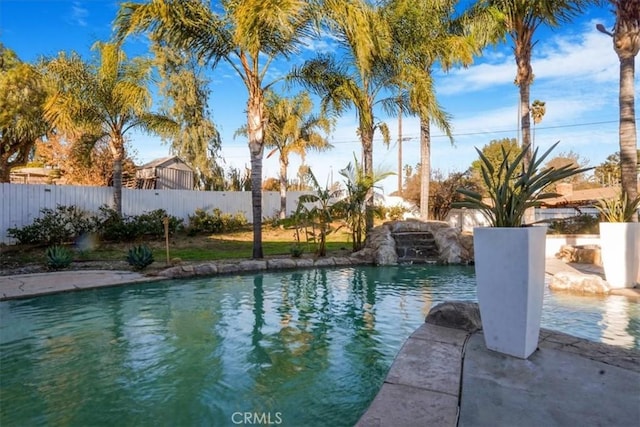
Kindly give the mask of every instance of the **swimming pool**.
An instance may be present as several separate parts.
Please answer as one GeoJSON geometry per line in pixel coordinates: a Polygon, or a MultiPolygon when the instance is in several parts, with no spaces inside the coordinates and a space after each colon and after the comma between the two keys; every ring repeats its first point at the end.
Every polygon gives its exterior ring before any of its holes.
{"type": "MultiPolygon", "coordinates": [[[[219,426],[247,424],[343,426],[354,425],[374,397],[402,343],[422,323],[431,306],[446,300],[475,300],[475,278],[471,267],[398,266],[317,269],[177,280],[0,302],[0,423],[4,426],[46,425],[219,426]]],[[[546,293],[542,326],[598,341],[639,349],[640,325],[640,306],[621,297],[595,298],[546,293]]]]}

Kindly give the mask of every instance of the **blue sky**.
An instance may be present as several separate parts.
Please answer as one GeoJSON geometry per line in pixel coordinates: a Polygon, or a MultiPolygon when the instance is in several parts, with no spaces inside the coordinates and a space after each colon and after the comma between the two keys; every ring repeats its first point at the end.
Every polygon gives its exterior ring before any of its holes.
{"type": "MultiPolygon", "coordinates": [[[[544,148],[560,140],[556,153],[572,150],[588,160],[593,167],[618,150],[618,87],[619,65],[610,38],[596,31],[595,24],[602,23],[609,29],[613,24],[613,15],[608,8],[593,8],[572,23],[555,30],[541,28],[537,34],[532,63],[535,77],[531,90],[531,100],[539,99],[546,102],[546,115],[535,131],[535,145],[544,148]]],[[[517,136],[518,120],[517,114],[518,90],[514,84],[515,68],[510,42],[488,49],[468,68],[451,70],[448,74],[436,73],[436,88],[439,101],[452,117],[455,145],[451,145],[437,128],[432,127],[432,167],[445,173],[465,170],[477,156],[473,146],[481,147],[493,139],[517,136]]],[[[42,55],[53,56],[60,51],[76,51],[88,60],[92,54],[90,48],[95,41],[109,39],[119,2],[114,0],[0,0],[0,41],[15,51],[23,61],[32,62],[42,55]]],[[[248,147],[242,138],[233,139],[233,134],[245,121],[246,90],[229,66],[222,63],[210,73],[212,95],[210,102],[212,115],[222,134],[223,144],[222,154],[227,166],[244,167],[250,164],[248,147]]],[[[327,153],[307,155],[307,162],[322,183],[332,174],[338,180],[338,171],[361,152],[356,133],[356,114],[345,114],[340,118],[330,139],[335,148],[327,153]]],[[[337,52],[333,38],[327,35],[310,41],[298,57],[272,64],[270,78],[284,75],[292,64],[298,64],[316,52],[337,52]]],[[[136,159],[139,164],[167,155],[170,149],[156,138],[141,134],[130,134],[131,143],[137,152],[136,159]]],[[[415,166],[419,159],[419,126],[416,118],[403,118],[403,163],[415,166]]],[[[397,146],[384,147],[378,134],[373,152],[375,168],[396,171],[398,162],[397,146]]],[[[128,40],[127,49],[130,55],[144,53],[146,45],[143,37],[128,40]]],[[[264,159],[264,177],[275,177],[278,172],[277,158],[264,159]]],[[[381,113],[378,118],[388,123],[393,138],[397,139],[397,118],[387,117],[381,113]]],[[[385,195],[397,189],[397,177],[391,177],[382,182],[385,195]]],[[[293,157],[288,176],[294,176],[300,161],[293,157]]]]}

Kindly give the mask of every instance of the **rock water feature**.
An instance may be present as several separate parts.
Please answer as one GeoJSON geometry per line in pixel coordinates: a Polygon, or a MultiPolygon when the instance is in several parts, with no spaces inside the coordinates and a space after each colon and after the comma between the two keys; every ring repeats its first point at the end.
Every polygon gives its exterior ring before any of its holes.
{"type": "Polygon", "coordinates": [[[373,229],[368,233],[364,249],[359,252],[360,256],[372,257],[376,265],[390,265],[402,263],[470,264],[473,260],[473,240],[471,235],[461,233],[457,228],[452,228],[447,222],[433,221],[406,220],[387,222],[373,229]]]}

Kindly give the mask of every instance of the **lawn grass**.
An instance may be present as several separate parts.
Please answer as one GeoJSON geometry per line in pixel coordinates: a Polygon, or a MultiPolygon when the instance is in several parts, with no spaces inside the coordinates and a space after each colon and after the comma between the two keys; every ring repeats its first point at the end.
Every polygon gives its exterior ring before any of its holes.
{"type": "MultiPolygon", "coordinates": [[[[253,243],[253,234],[250,228],[244,230],[222,234],[189,236],[184,233],[178,233],[169,238],[169,251],[171,259],[179,259],[184,262],[199,262],[211,260],[250,259],[252,255],[253,243]]],[[[126,243],[97,242],[89,249],[79,252],[72,243],[67,246],[74,251],[74,262],[104,262],[123,261],[130,247],[139,244],[146,244],[153,250],[155,261],[164,261],[166,257],[166,248],[164,239],[144,239],[139,241],[126,243]]],[[[13,269],[35,264],[44,265],[46,246],[2,245],[0,249],[0,269],[13,269]]],[[[292,230],[266,225],[263,228],[262,244],[264,257],[283,256],[292,256],[290,251],[296,241],[292,230]]],[[[352,246],[348,232],[339,232],[328,236],[327,247],[327,256],[351,254],[352,246]]],[[[300,242],[307,256],[315,252],[315,245],[300,242]]]]}

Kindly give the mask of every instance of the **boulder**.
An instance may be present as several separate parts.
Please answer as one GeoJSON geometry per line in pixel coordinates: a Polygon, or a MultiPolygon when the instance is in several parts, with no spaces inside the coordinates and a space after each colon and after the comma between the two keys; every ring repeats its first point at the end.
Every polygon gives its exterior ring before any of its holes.
{"type": "Polygon", "coordinates": [[[571,245],[563,245],[555,256],[565,262],[570,263],[579,263],[592,264],[602,266],[600,246],[592,245],[575,246],[571,245]]]}
{"type": "Polygon", "coordinates": [[[426,323],[473,332],[480,330],[482,326],[479,307],[477,303],[460,301],[451,301],[438,304],[430,310],[426,318],[426,323]]]}
{"type": "Polygon", "coordinates": [[[610,285],[600,277],[596,275],[592,275],[572,272],[559,272],[552,277],[549,287],[552,290],[569,291],[569,292],[593,294],[608,294],[610,291],[610,285]]]}

